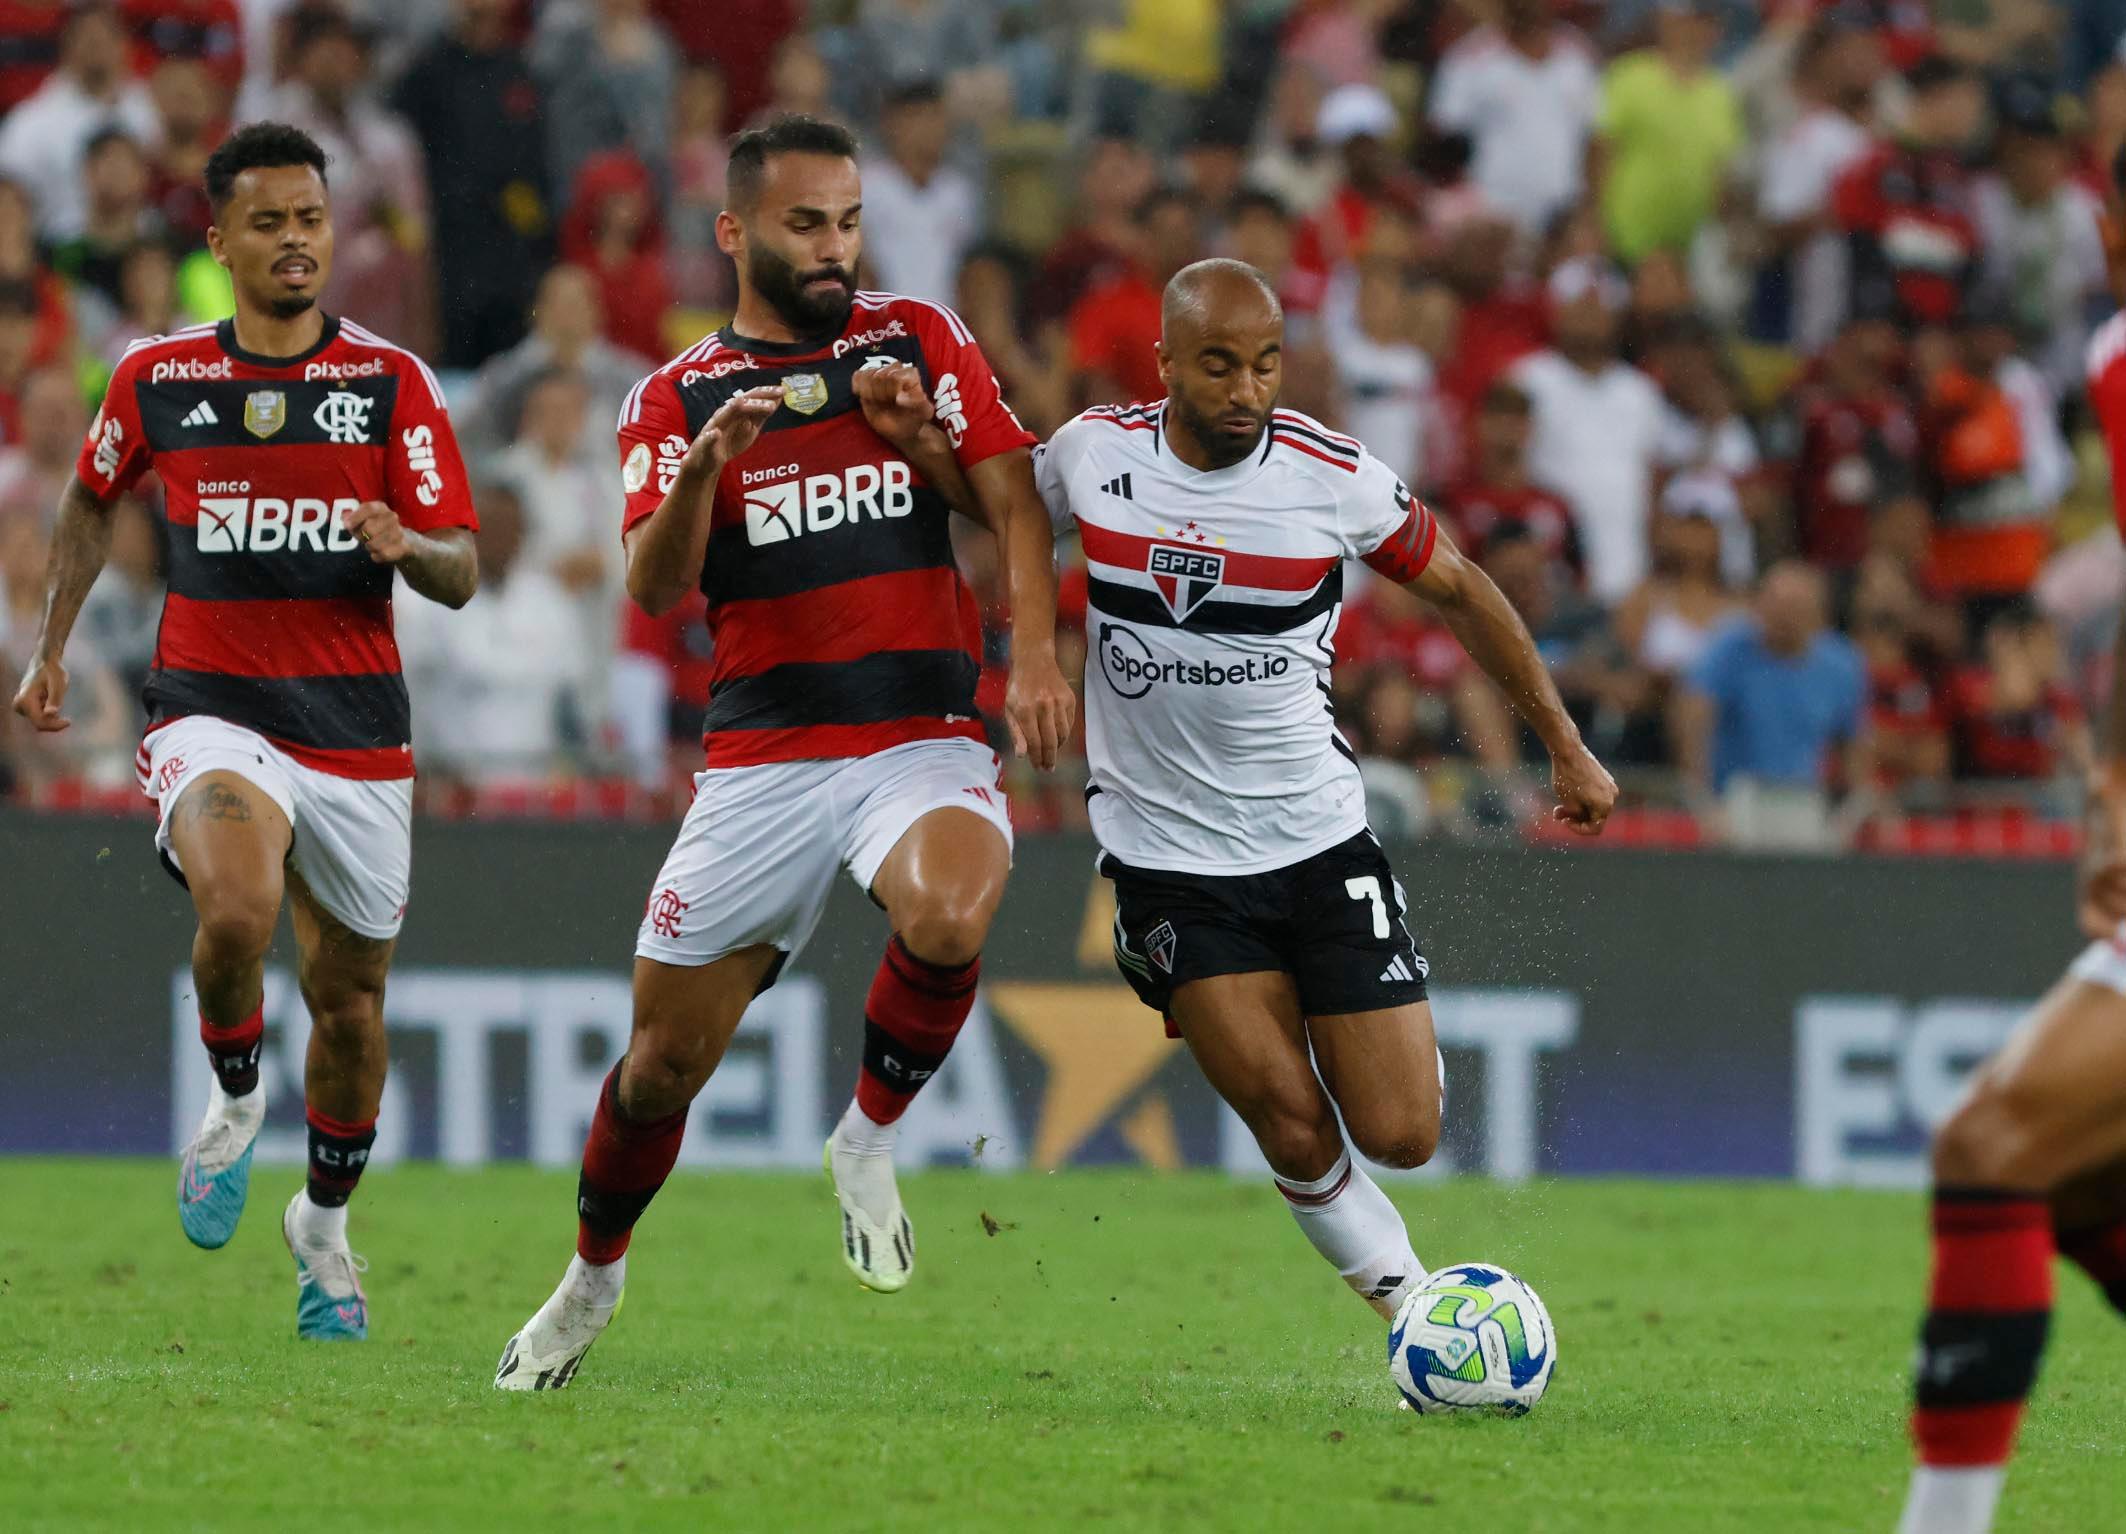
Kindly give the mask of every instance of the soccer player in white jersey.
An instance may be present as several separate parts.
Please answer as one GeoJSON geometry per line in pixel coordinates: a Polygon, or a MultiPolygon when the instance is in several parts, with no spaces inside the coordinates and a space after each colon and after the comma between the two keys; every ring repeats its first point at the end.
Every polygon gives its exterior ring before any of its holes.
{"type": "Polygon", "coordinates": [[[1368,823],[1361,775],[1331,716],[1327,688],[1346,557],[1357,557],[1430,602],[1550,749],[1557,818],[1586,835],[1598,834],[1615,800],[1615,784],[1581,740],[1521,621],[1490,580],[1458,554],[1429,511],[1362,446],[1295,412],[1276,410],[1283,322],[1275,292],[1251,266],[1219,259],[1184,268],[1166,288],[1158,356],[1168,398],[1155,404],[1090,410],[1060,429],[1038,457],[1037,480],[1059,528],[1075,521],[1089,565],[1087,709],[1091,817],[1116,894],[1115,957],[1126,979],[1187,1043],[1207,1078],[1252,1130],[1303,1233],[1355,1291],[1387,1319],[1424,1271],[1396,1209],[1348,1152],[1337,1112],[1360,1153],[1389,1167],[1416,1167],[1433,1155],[1441,1121],[1441,1083],[1423,959],[1406,922],[1406,897],[1368,823]]]}

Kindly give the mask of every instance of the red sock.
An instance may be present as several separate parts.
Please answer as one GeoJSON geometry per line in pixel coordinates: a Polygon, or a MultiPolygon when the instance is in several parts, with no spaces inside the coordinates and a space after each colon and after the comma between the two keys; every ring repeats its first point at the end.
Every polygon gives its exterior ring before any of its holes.
{"type": "Polygon", "coordinates": [[[259,1077],[259,1061],[263,1031],[263,1002],[260,1007],[236,1024],[225,1026],[214,1024],[202,1014],[200,1018],[200,1036],[225,1094],[232,1097],[244,1096],[257,1088],[259,1077]]]}
{"type": "Polygon", "coordinates": [[[2114,1307],[2126,1314],[2126,1220],[2107,1225],[2088,1227],[2073,1231],[2056,1230],[2056,1239],[2060,1253],[2080,1266],[2103,1291],[2114,1307]]]}
{"type": "Polygon", "coordinates": [[[2051,1315],[2053,1243],[2049,1207],[2043,1199],[2008,1190],[1943,1188],[1934,1193],[1932,1218],[1934,1256],[1929,1309],[1921,1333],[1912,1430],[1924,1465],[1972,1467],[2005,1464],[2042,1355],[2051,1315]]]}
{"type": "Polygon", "coordinates": [[[897,933],[890,940],[867,997],[864,1054],[855,1096],[862,1113],[880,1125],[896,1122],[923,1085],[942,1064],[973,1006],[980,967],[979,958],[959,967],[939,967],[913,955],[897,933]]]}
{"type": "Polygon", "coordinates": [[[628,1248],[632,1229],[675,1165],[688,1115],[687,1109],[644,1124],[623,1117],[617,1095],[622,1059],[605,1078],[586,1142],[579,1179],[579,1218],[578,1253],[587,1263],[606,1264],[617,1260],[628,1248]]]}

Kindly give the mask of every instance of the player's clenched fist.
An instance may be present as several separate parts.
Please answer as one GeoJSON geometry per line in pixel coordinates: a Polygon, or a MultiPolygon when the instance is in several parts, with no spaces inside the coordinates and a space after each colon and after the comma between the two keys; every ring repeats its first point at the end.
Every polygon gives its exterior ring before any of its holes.
{"type": "Polygon", "coordinates": [[[41,732],[56,732],[66,729],[70,722],[60,715],[68,684],[68,673],[57,658],[32,662],[14,696],[12,708],[41,732]]]}
{"type": "Polygon", "coordinates": [[[1553,788],[1559,804],[1553,809],[1553,817],[1579,834],[1591,836],[1599,834],[1615,805],[1618,790],[1613,778],[1591,753],[1582,747],[1575,751],[1553,756],[1553,788]]]}
{"type": "Polygon", "coordinates": [[[361,543],[372,562],[396,566],[414,552],[407,533],[395,511],[382,501],[365,501],[341,514],[342,523],[361,543]]]}
{"type": "Polygon", "coordinates": [[[713,414],[691,444],[682,465],[682,472],[692,478],[710,477],[750,448],[757,440],[763,425],[782,402],[782,385],[759,386],[733,395],[713,414]]]}
{"type": "Polygon", "coordinates": [[[924,389],[919,371],[909,363],[862,369],[855,374],[852,387],[873,430],[890,443],[905,451],[934,416],[934,406],[924,389]]]}

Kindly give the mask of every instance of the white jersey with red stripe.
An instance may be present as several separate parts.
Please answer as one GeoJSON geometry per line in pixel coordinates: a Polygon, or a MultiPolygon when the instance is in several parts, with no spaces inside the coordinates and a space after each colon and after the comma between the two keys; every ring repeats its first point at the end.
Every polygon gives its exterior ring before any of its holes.
{"type": "Polygon", "coordinates": [[[1429,560],[1438,531],[1430,512],[1360,444],[1295,411],[1277,410],[1260,446],[1244,462],[1203,472],[1178,460],[1164,436],[1165,403],[1091,409],[1058,430],[1037,456],[1037,480],[1059,533],[1076,524],[1089,566],[1085,690],[1090,765],[1089,814],[1103,849],[1134,868],[1239,876],[1288,866],[1353,836],[1366,825],[1365,795],[1354,755],[1335,727],[1327,691],[1346,559],[1358,556],[1398,580],[1413,580],[1429,560]]]}

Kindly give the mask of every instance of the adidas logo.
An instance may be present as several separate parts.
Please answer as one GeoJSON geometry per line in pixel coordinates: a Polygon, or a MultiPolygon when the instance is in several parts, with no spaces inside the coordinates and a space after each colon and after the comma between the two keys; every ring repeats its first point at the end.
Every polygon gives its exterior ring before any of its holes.
{"type": "Polygon", "coordinates": [[[1417,977],[1402,954],[1398,953],[1379,977],[1381,982],[1413,982],[1417,977]]]}
{"type": "Polygon", "coordinates": [[[181,420],[181,425],[185,427],[202,427],[218,424],[219,418],[209,402],[203,400],[181,420]]]}
{"type": "Polygon", "coordinates": [[[1103,493],[1114,495],[1126,501],[1133,501],[1131,473],[1126,472],[1099,487],[1103,493]]]}

